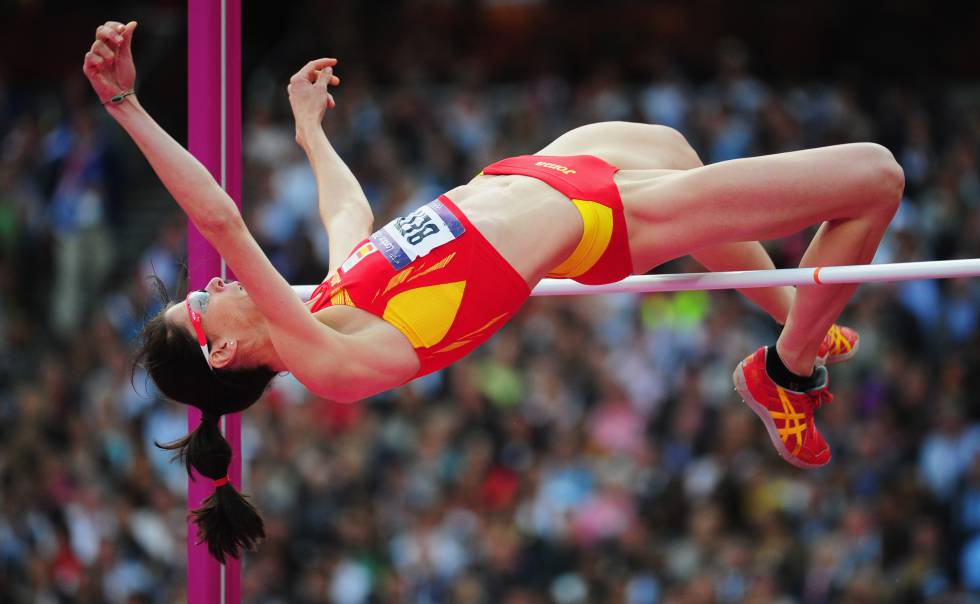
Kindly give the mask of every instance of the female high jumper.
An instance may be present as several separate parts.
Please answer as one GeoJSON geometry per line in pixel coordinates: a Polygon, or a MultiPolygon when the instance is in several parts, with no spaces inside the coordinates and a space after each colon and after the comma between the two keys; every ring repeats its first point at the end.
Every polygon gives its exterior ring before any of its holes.
{"type": "MultiPolygon", "coordinates": [[[[336,105],[328,87],[340,85],[330,57],[309,62],[289,80],[288,92],[296,127],[296,140],[308,156],[317,181],[320,215],[329,237],[329,272],[308,302],[302,302],[260,249],[234,204],[202,165],[150,117],[137,101],[131,43],[136,22],[100,25],[83,70],[109,114],[126,130],[181,208],[233,269],[241,282],[213,280],[178,304],[171,303],[145,326],[139,357],[164,395],[203,410],[203,421],[193,433],[171,445],[201,474],[215,480],[216,491],[195,514],[202,537],[219,560],[263,537],[262,519],[226,479],[231,451],[218,429],[218,417],[250,407],[278,372],[290,372],[314,394],[336,401],[356,401],[443,368],[474,350],[514,316],[541,278],[567,278],[591,285],[614,282],[689,253],[709,270],[773,269],[774,265],[758,241],[782,237],[821,224],[800,262],[805,267],[869,263],[898,206],[904,186],[904,173],[887,148],[867,142],[704,164],[681,134],[663,126],[615,122],[586,125],[563,135],[536,154],[505,159],[488,166],[476,178],[376,231],[362,188],[329,143],[321,124],[326,110],[336,105]]],[[[763,422],[778,453],[793,465],[809,469],[827,464],[832,454],[813,422],[814,411],[830,398],[826,364],[848,359],[856,350],[858,334],[834,324],[857,285],[828,285],[744,290],[744,294],[784,326],[775,345],[760,348],[737,365],[733,378],[742,398],[763,422]]]]}

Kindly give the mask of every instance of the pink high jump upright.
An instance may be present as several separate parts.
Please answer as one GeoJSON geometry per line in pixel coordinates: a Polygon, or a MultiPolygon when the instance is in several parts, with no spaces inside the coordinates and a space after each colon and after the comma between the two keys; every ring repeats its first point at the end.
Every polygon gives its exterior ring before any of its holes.
{"type": "MultiPolygon", "coordinates": [[[[188,148],[240,207],[241,195],[241,0],[188,0],[188,148]]],[[[196,525],[187,521],[187,604],[237,604],[240,600],[240,562],[228,557],[224,566],[209,555],[206,544],[196,544],[196,525]]],[[[230,278],[223,259],[188,220],[188,285],[190,289],[199,289],[215,276],[230,278]]],[[[241,414],[230,414],[223,417],[222,429],[234,453],[228,475],[237,488],[242,487],[241,414]]],[[[188,510],[194,509],[213,492],[212,480],[196,475],[188,484],[188,510]]],[[[200,421],[200,411],[188,406],[188,429],[193,430],[200,421]]]]}

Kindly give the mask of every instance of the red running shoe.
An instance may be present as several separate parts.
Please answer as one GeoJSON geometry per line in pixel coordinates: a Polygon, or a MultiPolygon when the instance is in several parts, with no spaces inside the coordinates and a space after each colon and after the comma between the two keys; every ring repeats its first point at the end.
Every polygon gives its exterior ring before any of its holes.
{"type": "Polygon", "coordinates": [[[816,364],[829,365],[848,361],[857,353],[859,346],[859,337],[857,332],[850,328],[833,324],[823,340],[818,351],[816,364]]]}
{"type": "Polygon", "coordinates": [[[813,419],[814,411],[823,404],[832,401],[833,396],[828,390],[828,371],[822,366],[815,367],[819,386],[805,392],[787,390],[777,385],[766,372],[766,347],[762,347],[739,364],[733,375],[735,386],[742,399],[764,423],[773,444],[780,456],[788,462],[800,468],[816,468],[827,464],[831,457],[830,448],[819,433],[813,419]]]}

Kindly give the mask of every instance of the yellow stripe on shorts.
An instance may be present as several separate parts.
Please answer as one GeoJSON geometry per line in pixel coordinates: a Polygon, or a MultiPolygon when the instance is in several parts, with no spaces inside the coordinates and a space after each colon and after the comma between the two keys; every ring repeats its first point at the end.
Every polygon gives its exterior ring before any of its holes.
{"type": "Polygon", "coordinates": [[[572,278],[582,275],[592,268],[605,252],[612,238],[613,226],[613,214],[611,208],[593,201],[576,199],[572,200],[582,217],[584,225],[582,237],[577,246],[570,256],[546,276],[554,278],[572,278]]]}

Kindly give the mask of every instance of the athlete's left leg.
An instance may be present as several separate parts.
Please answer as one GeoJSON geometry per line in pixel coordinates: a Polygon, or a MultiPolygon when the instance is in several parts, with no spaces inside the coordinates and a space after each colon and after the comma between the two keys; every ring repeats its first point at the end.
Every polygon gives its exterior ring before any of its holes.
{"type": "MultiPolygon", "coordinates": [[[[641,171],[645,176],[652,173],[667,174],[671,171],[696,169],[704,166],[696,151],[679,131],[666,126],[618,121],[589,124],[569,131],[540,151],[539,155],[565,155],[588,154],[598,157],[624,171],[624,175],[632,171],[641,171]]],[[[690,255],[709,271],[750,270],[766,270],[775,268],[773,261],[758,241],[727,241],[697,249],[690,255]]],[[[785,324],[795,293],[792,287],[745,288],[738,291],[766,312],[779,324],[785,324]]]]}

